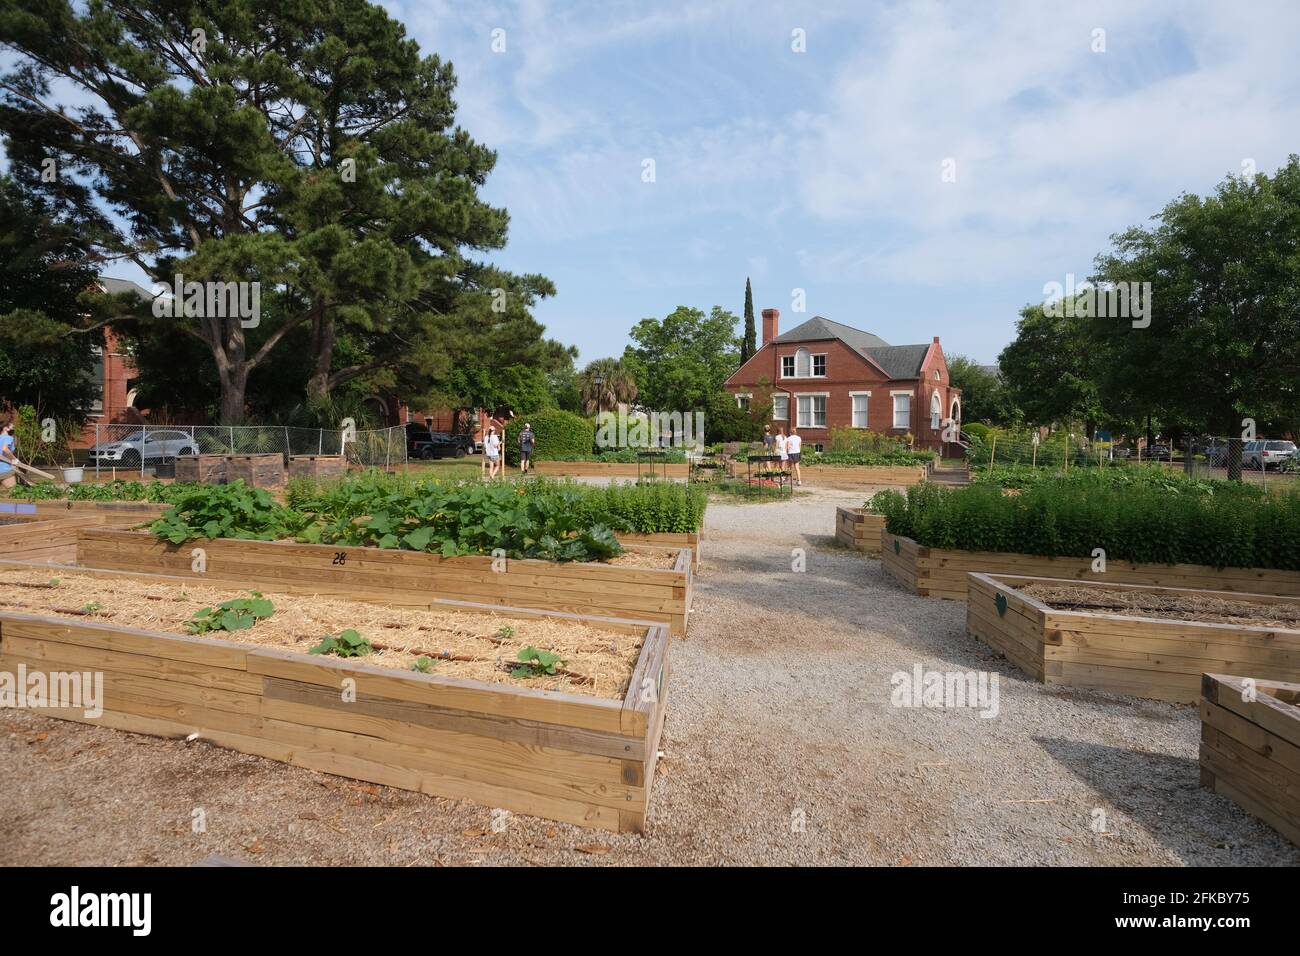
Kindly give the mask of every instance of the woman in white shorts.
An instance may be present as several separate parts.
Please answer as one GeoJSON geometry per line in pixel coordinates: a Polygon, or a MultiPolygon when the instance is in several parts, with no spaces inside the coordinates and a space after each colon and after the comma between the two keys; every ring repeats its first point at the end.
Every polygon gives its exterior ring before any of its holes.
{"type": "Polygon", "coordinates": [[[488,479],[496,478],[500,465],[501,442],[494,426],[490,426],[487,435],[484,440],[484,455],[488,470],[488,479]]]}
{"type": "Polygon", "coordinates": [[[786,440],[786,451],[793,474],[794,485],[801,485],[801,470],[800,466],[802,438],[792,429],[786,440]]]}
{"type": "Polygon", "coordinates": [[[776,454],[779,458],[779,470],[783,471],[786,469],[788,460],[787,445],[787,440],[783,429],[778,429],[775,436],[774,443],[774,449],[776,454]]]}

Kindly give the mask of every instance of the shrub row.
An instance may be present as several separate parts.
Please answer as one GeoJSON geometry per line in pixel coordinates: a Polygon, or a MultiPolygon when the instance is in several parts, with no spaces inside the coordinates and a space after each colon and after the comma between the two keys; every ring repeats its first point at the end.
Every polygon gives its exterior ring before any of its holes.
{"type": "Polygon", "coordinates": [[[1025,488],[1020,494],[1008,495],[992,484],[952,489],[925,483],[910,488],[905,496],[894,490],[877,493],[869,506],[885,516],[887,530],[933,548],[1080,557],[1090,556],[1095,548],[1104,549],[1108,559],[1150,563],[1183,563],[1221,567],[1252,567],[1300,570],[1300,494],[1265,496],[1252,487],[1241,485],[1176,495],[1157,485],[1108,486],[1100,482],[1054,481],[1025,488]]]}

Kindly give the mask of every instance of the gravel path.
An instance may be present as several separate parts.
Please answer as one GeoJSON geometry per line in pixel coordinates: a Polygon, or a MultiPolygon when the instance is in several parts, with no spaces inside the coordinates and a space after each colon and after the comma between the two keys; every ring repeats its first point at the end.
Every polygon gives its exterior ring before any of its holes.
{"type": "Polygon", "coordinates": [[[1300,851],[1233,805],[1199,786],[1196,756],[1199,725],[1194,708],[1037,685],[964,633],[964,605],[912,597],[882,579],[879,563],[833,545],[834,508],[861,503],[866,494],[810,491],[782,504],[711,504],[704,566],[698,580],[689,641],[674,641],[670,703],[647,835],[616,836],[512,814],[502,832],[493,832],[490,809],[322,775],[196,743],[164,741],[42,718],[28,712],[0,711],[0,761],[10,782],[0,809],[0,864],[188,864],[214,854],[265,864],[1300,864],[1300,851]],[[890,675],[916,666],[937,671],[988,671],[999,676],[998,716],[985,720],[976,710],[892,707],[890,675]],[[793,571],[794,549],[804,549],[805,571],[793,571]],[[207,829],[195,835],[191,821],[200,809],[207,829]],[[1103,814],[1106,833],[1092,829],[1103,814]]]}

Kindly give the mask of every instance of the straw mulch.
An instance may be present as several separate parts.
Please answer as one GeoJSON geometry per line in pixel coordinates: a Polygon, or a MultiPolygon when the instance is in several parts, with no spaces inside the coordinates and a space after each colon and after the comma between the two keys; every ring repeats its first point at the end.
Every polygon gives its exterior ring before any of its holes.
{"type": "MultiPolygon", "coordinates": [[[[409,670],[418,656],[436,659],[431,674],[616,699],[624,696],[642,644],[641,635],[622,632],[583,622],[526,618],[495,614],[398,608],[337,599],[271,594],[276,613],[248,629],[234,632],[216,631],[207,637],[306,652],[327,636],[351,628],[373,643],[376,653],[353,659],[369,665],[409,670]],[[528,646],[561,654],[564,672],[553,676],[512,678],[519,651],[528,646]]],[[[0,611],[62,616],[88,621],[182,634],[187,633],[185,624],[201,609],[250,595],[248,591],[230,587],[154,583],[123,577],[97,578],[63,570],[4,570],[0,570],[0,611]]]]}
{"type": "Polygon", "coordinates": [[[1205,623],[1218,623],[1291,629],[1300,629],[1300,601],[1272,603],[1255,602],[1247,598],[1231,599],[1207,595],[1176,595],[1165,593],[1075,585],[1063,586],[1034,583],[1018,589],[1055,609],[1106,612],[1127,616],[1149,617],[1205,623]]]}

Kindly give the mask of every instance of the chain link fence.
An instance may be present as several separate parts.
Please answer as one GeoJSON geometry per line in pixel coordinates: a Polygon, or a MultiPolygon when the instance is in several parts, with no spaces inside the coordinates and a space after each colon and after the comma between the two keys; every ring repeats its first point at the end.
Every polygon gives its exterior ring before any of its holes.
{"type": "MultiPolygon", "coordinates": [[[[1091,467],[1157,467],[1183,472],[1189,476],[1222,480],[1229,478],[1232,458],[1229,438],[1220,436],[1187,437],[1177,441],[1145,440],[1114,442],[1087,438],[1081,435],[1053,433],[1036,442],[1019,437],[997,436],[968,436],[967,458],[973,468],[1024,467],[1060,470],[1091,467]]],[[[1239,440],[1241,480],[1263,483],[1300,478],[1300,457],[1293,442],[1275,439],[1259,439],[1250,441],[1239,440]]]]}
{"type": "Polygon", "coordinates": [[[404,426],[372,430],[357,430],[346,438],[342,430],[263,425],[245,426],[144,426],[98,423],[94,428],[94,443],[87,453],[86,466],[93,467],[97,476],[104,472],[150,474],[166,477],[173,468],[177,457],[195,455],[227,455],[280,454],[284,456],[345,455],[349,463],[389,469],[407,462],[407,440],[404,426]]]}

